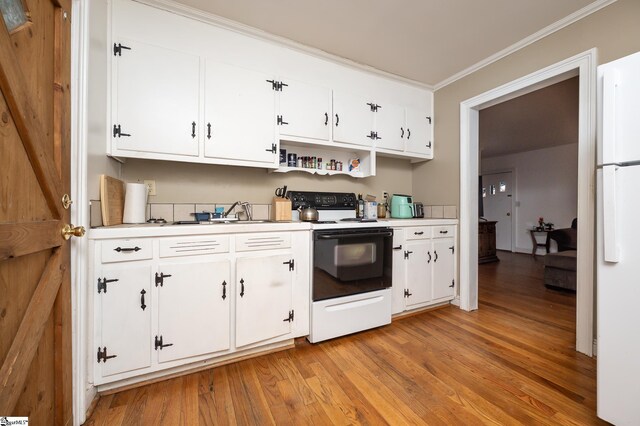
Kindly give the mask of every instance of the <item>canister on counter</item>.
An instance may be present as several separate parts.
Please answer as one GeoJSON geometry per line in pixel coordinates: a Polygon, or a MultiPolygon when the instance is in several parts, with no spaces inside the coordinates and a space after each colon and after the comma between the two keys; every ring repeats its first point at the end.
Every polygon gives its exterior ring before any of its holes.
{"type": "Polygon", "coordinates": [[[289,153],[287,157],[288,159],[288,164],[287,162],[288,167],[296,167],[297,163],[297,157],[296,153],[289,153]]]}

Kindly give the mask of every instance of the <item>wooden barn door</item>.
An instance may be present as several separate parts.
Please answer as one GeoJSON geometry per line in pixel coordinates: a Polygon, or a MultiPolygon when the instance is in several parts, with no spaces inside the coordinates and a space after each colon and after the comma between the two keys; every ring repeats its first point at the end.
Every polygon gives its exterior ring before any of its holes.
{"type": "MultiPolygon", "coordinates": [[[[70,193],[70,62],[71,0],[22,0],[30,22],[13,28],[2,18],[0,26],[0,221],[0,416],[28,416],[32,424],[49,424],[66,425],[72,422],[70,248],[61,231],[69,222],[68,204],[62,202],[64,194],[70,193]]],[[[3,2],[3,17],[7,12],[7,2],[3,2]]]]}

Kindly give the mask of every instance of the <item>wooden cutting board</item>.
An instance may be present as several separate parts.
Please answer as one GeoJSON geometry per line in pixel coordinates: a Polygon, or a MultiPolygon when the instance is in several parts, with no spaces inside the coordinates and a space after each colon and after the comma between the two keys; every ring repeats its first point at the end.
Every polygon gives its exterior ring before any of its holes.
{"type": "Polygon", "coordinates": [[[102,221],[104,226],[118,225],[122,224],[124,207],[125,186],[123,181],[106,175],[100,175],[100,193],[102,216],[102,221]]]}

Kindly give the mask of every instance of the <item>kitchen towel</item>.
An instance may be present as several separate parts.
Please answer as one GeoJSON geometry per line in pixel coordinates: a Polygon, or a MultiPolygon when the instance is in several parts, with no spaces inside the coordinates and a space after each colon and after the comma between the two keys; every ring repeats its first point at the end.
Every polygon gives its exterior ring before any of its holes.
{"type": "Polygon", "coordinates": [[[123,219],[123,223],[129,224],[140,223],[145,223],[145,217],[147,197],[147,186],[142,183],[127,183],[126,188],[124,208],[123,219]]]}

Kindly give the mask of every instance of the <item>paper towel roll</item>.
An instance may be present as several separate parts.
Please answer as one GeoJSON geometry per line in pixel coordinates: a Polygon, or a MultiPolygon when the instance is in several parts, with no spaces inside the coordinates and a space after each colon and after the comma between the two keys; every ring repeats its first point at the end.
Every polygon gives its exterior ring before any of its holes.
{"type": "Polygon", "coordinates": [[[123,219],[123,223],[129,224],[140,223],[144,223],[145,219],[147,196],[147,186],[142,183],[127,183],[126,188],[124,208],[123,219]]]}

